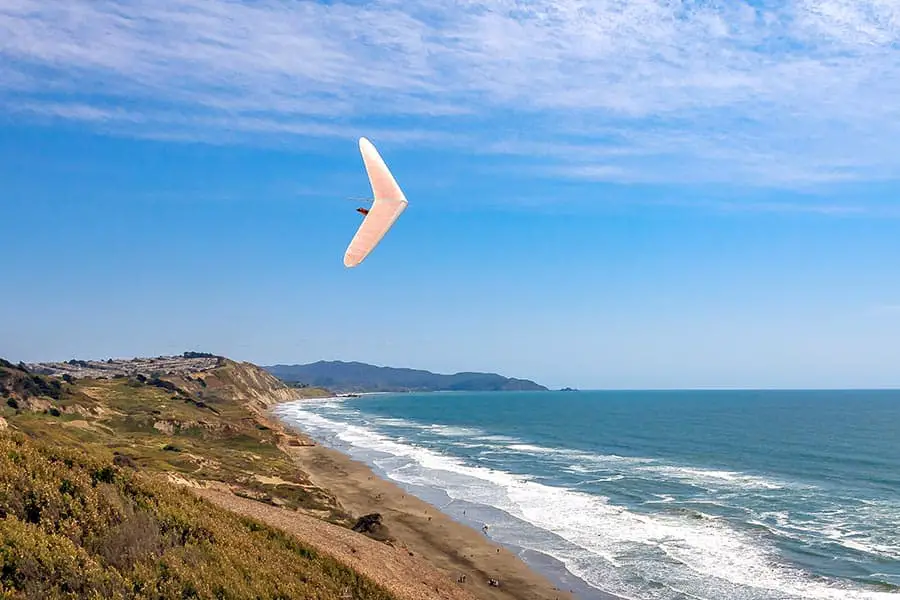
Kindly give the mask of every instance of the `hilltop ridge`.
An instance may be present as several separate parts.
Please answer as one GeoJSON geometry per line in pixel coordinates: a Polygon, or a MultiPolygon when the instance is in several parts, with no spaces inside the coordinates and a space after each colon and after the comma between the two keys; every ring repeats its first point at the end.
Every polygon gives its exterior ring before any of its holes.
{"type": "Polygon", "coordinates": [[[378,366],[360,362],[324,361],[291,365],[281,364],[262,367],[285,382],[306,384],[311,386],[324,387],[336,392],[416,392],[439,391],[548,391],[546,387],[527,379],[511,378],[494,373],[472,372],[463,372],[452,374],[439,374],[419,369],[378,366]]]}
{"type": "Polygon", "coordinates": [[[264,409],[281,402],[287,402],[302,397],[320,397],[330,395],[330,390],[308,386],[300,389],[290,387],[268,372],[251,363],[234,361],[224,357],[206,353],[186,352],[180,356],[161,356],[148,358],[110,359],[104,361],[75,359],[63,362],[25,364],[23,366],[33,373],[71,380],[84,379],[114,379],[133,378],[139,381],[152,381],[164,378],[181,381],[189,386],[197,384],[203,389],[194,391],[200,397],[207,391],[214,392],[219,387],[223,387],[232,401],[241,403],[252,402],[257,408],[264,409]],[[212,376],[212,388],[208,376],[212,376]]]}
{"type": "Polygon", "coordinates": [[[33,373],[55,376],[67,375],[79,378],[106,378],[120,376],[132,376],[140,374],[146,377],[165,375],[181,375],[209,371],[230,361],[226,358],[208,353],[186,352],[179,356],[142,357],[126,359],[88,360],[73,359],[62,362],[29,363],[22,365],[33,373]]]}

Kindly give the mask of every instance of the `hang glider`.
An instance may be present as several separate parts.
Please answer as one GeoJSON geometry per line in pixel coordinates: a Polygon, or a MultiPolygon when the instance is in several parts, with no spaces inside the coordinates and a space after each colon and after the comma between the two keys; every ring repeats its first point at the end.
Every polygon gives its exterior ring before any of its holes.
{"type": "Polygon", "coordinates": [[[344,255],[344,266],[355,267],[361,263],[381,240],[407,206],[407,201],[402,191],[372,143],[364,137],[359,140],[360,150],[374,197],[371,208],[356,208],[364,217],[363,221],[350,243],[344,255]]]}

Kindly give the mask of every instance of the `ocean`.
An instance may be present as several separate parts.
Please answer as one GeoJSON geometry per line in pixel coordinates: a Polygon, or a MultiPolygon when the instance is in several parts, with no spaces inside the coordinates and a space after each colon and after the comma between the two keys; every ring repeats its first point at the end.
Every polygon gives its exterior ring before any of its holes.
{"type": "Polygon", "coordinates": [[[900,391],[582,391],[398,394],[280,404],[276,413],[322,443],[348,453],[460,521],[478,528],[487,523],[490,538],[516,550],[526,561],[587,599],[603,597],[600,591],[635,600],[681,600],[900,599],[900,391]]]}

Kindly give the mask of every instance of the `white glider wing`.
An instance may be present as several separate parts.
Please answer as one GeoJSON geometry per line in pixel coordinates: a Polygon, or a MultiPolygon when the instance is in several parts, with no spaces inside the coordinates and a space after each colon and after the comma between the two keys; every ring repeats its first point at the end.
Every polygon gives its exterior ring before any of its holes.
{"type": "Polygon", "coordinates": [[[359,140],[360,150],[374,196],[373,204],[346,250],[343,264],[347,267],[354,267],[360,264],[381,240],[407,206],[407,201],[402,191],[372,143],[364,137],[359,140]]]}

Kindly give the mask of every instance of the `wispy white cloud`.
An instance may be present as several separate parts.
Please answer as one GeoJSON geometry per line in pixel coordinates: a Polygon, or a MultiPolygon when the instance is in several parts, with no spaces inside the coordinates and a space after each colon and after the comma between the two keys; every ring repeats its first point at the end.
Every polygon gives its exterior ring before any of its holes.
{"type": "Polygon", "coordinates": [[[863,180],[894,180],[900,173],[900,8],[894,0],[808,0],[707,2],[696,0],[457,0],[342,2],[208,0],[200,4],[181,0],[134,3],[118,0],[0,0],[0,110],[37,118],[69,119],[129,135],[238,142],[260,134],[290,137],[354,137],[362,132],[377,138],[420,144],[432,140],[510,157],[544,156],[556,175],[607,181],[721,182],[797,187],[863,180]]]}

